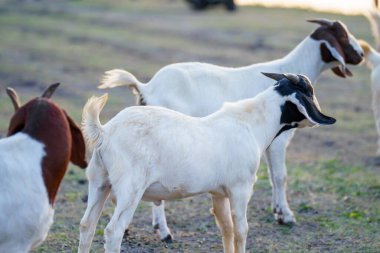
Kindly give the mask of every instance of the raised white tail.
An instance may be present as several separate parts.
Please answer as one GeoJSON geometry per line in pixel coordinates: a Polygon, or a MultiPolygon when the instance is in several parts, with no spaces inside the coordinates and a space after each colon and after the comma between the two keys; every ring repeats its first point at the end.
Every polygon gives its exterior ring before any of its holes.
{"type": "Polygon", "coordinates": [[[101,81],[101,85],[98,86],[99,89],[112,88],[120,86],[128,86],[129,90],[130,88],[133,93],[140,91],[139,90],[138,86],[142,84],[141,83],[135,76],[128,72],[124,70],[119,69],[115,69],[107,71],[106,71],[101,81]]]}
{"type": "Polygon", "coordinates": [[[87,144],[87,155],[92,154],[94,147],[98,147],[102,144],[103,140],[103,130],[99,118],[100,113],[106,103],[108,99],[108,94],[104,94],[103,96],[99,97],[94,96],[89,99],[85,105],[83,109],[82,118],[82,127],[83,135],[87,144]]]}

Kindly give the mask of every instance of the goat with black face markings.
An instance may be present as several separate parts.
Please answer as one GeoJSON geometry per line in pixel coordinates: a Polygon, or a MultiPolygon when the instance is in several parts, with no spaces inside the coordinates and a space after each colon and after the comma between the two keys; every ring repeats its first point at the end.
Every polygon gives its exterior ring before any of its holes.
{"type": "Polygon", "coordinates": [[[244,253],[248,227],[246,213],[261,155],[283,129],[334,124],[336,120],[322,114],[309,79],[302,75],[264,73],[269,77],[279,82],[253,98],[225,104],[219,111],[202,118],[191,117],[162,107],[148,106],[129,107],[120,112],[105,125],[100,124],[99,115],[107,100],[107,95],[91,98],[83,108],[82,128],[86,141],[93,146],[93,153],[86,172],[89,182],[89,195],[87,208],[80,225],[80,236],[79,253],[89,252],[95,229],[106,199],[111,191],[116,200],[116,207],[110,222],[105,229],[105,253],[119,253],[124,231],[128,226],[140,200],[155,202],[183,198],[203,193],[211,193],[213,203],[213,212],[223,237],[224,252],[244,253]]]}
{"type": "Polygon", "coordinates": [[[68,115],[65,111],[49,100],[58,84],[53,84],[45,91],[41,97],[36,98],[21,106],[17,93],[11,88],[6,89],[12,101],[15,111],[9,125],[7,137],[0,140],[0,186],[1,190],[0,199],[0,252],[15,253],[24,253],[30,251],[44,241],[50,227],[53,222],[55,198],[61,181],[66,171],[69,161],[83,168],[87,166],[85,159],[85,144],[80,129],[68,115]]]}
{"type": "MultiPolygon", "coordinates": [[[[340,77],[350,76],[351,72],[347,69],[347,64],[359,64],[362,60],[363,52],[354,37],[342,22],[323,19],[310,20],[308,21],[320,25],[312,34],[308,36],[287,55],[280,59],[274,61],[256,64],[239,68],[229,68],[203,63],[180,63],[169,65],[159,70],[151,80],[146,84],[140,82],[131,74],[123,70],[113,70],[106,72],[100,88],[110,88],[124,85],[128,86],[137,97],[137,104],[141,100],[144,104],[162,106],[193,116],[205,116],[218,110],[224,102],[233,101],[253,97],[272,85],[270,81],[262,76],[259,72],[287,72],[307,75],[314,83],[324,70],[331,69],[340,77]]],[[[292,212],[289,207],[286,195],[286,177],[287,173],[285,161],[286,149],[294,133],[293,129],[282,133],[264,153],[267,161],[273,190],[272,205],[276,220],[281,224],[292,224],[296,221],[292,212]]],[[[171,239],[170,231],[167,226],[164,211],[163,201],[161,205],[153,205],[153,225],[160,228],[160,236],[162,240],[171,239]]]]}

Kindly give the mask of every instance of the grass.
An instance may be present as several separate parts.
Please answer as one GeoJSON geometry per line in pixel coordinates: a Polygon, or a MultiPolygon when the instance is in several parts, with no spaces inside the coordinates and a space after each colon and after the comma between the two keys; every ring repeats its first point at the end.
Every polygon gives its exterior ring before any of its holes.
{"type": "MultiPolygon", "coordinates": [[[[0,135],[4,135],[13,111],[11,104],[3,91],[6,86],[14,86],[24,102],[33,97],[39,95],[48,84],[59,81],[62,85],[54,96],[54,100],[67,110],[76,121],[80,121],[81,109],[88,98],[95,94],[110,93],[109,100],[101,116],[103,123],[123,108],[134,103],[134,99],[124,87],[99,92],[96,87],[103,72],[113,68],[126,68],[143,81],[147,81],[163,66],[174,62],[189,61],[201,61],[227,66],[241,66],[282,57],[314,29],[315,24],[305,23],[306,19],[321,17],[342,20],[357,37],[372,41],[368,24],[364,17],[318,13],[302,10],[253,7],[246,7],[233,14],[226,13],[222,8],[200,13],[190,11],[182,1],[160,1],[78,0],[74,1],[26,1],[13,4],[9,1],[1,1],[0,9],[0,135]]],[[[350,68],[355,76],[349,79],[339,79],[328,71],[322,75],[316,87],[316,92],[323,110],[339,119],[336,125],[327,128],[305,129],[299,130],[288,150],[288,190],[289,202],[298,222],[294,227],[279,226],[274,221],[270,206],[271,200],[271,188],[265,163],[261,165],[248,213],[250,228],[247,245],[249,252],[378,252],[380,247],[380,171],[375,154],[377,137],[370,107],[370,87],[369,70],[362,66],[350,68]]],[[[184,200],[167,203],[168,224],[174,234],[175,242],[169,246],[160,242],[158,236],[152,232],[150,217],[150,204],[141,202],[130,227],[130,235],[123,243],[123,252],[222,252],[221,238],[213,218],[209,213],[210,201],[207,195],[184,200]]],[[[78,225],[86,207],[87,188],[84,171],[71,165],[61,186],[56,205],[55,221],[45,242],[33,252],[76,252],[79,234],[78,225]]],[[[109,204],[105,209],[98,225],[92,247],[93,252],[103,252],[103,230],[113,213],[113,206],[109,204]]]]}

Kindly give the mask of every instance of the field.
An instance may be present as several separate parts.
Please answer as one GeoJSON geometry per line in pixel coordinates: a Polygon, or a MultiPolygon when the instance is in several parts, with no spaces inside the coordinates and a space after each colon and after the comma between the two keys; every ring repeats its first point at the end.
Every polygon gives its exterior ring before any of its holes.
{"type": "MultiPolygon", "coordinates": [[[[174,62],[191,61],[201,61],[227,66],[242,66],[282,57],[316,28],[316,24],[305,23],[306,19],[321,17],[342,20],[355,36],[372,42],[369,25],[363,16],[346,16],[291,9],[268,9],[260,7],[245,7],[234,13],[227,13],[222,7],[204,12],[193,12],[181,0],[150,0],[128,1],[109,0],[43,1],[0,1],[0,136],[5,134],[13,108],[4,91],[5,86],[13,86],[20,94],[23,102],[39,94],[49,83],[62,82],[53,99],[65,108],[76,121],[80,122],[81,110],[88,97],[105,92],[96,88],[103,72],[115,68],[124,68],[135,74],[140,80],[147,81],[163,66],[174,62]]],[[[299,130],[289,148],[287,158],[289,203],[297,218],[297,223],[294,227],[281,226],[275,223],[270,207],[271,189],[265,164],[260,165],[259,176],[248,212],[250,230],[248,235],[247,248],[251,252],[380,252],[380,158],[376,157],[377,139],[371,108],[370,71],[363,65],[351,68],[354,78],[342,79],[326,71],[316,85],[317,96],[324,111],[338,119],[337,124],[329,127],[299,130]]],[[[167,220],[175,239],[173,244],[162,243],[151,227],[150,203],[142,202],[136,212],[127,237],[123,242],[122,252],[222,252],[221,237],[209,209],[211,205],[209,196],[205,195],[167,203],[167,220]]],[[[86,206],[87,186],[84,171],[71,166],[61,187],[56,205],[55,222],[46,241],[33,252],[76,252],[79,234],[78,227],[86,206]]],[[[134,104],[134,99],[126,87],[106,90],[111,96],[102,114],[102,121],[106,121],[123,108],[134,104]]],[[[103,212],[92,247],[93,252],[103,252],[103,231],[114,209],[110,203],[103,212]]]]}

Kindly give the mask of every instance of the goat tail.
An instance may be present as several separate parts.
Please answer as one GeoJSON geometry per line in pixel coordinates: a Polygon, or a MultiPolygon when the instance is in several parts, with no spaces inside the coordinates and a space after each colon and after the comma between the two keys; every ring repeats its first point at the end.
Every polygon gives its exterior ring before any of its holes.
{"type": "Polygon", "coordinates": [[[107,93],[100,97],[93,96],[88,100],[83,109],[82,117],[82,121],[81,125],[83,133],[87,146],[87,154],[91,154],[95,147],[99,147],[103,141],[103,129],[99,119],[99,116],[101,111],[105,105],[108,99],[108,95],[107,93]]]}
{"type": "Polygon", "coordinates": [[[98,86],[99,89],[112,88],[122,86],[128,86],[128,87],[134,94],[139,91],[139,87],[142,83],[133,75],[131,73],[124,70],[118,69],[114,69],[112,70],[106,71],[103,76],[101,81],[101,85],[98,86]]]}

